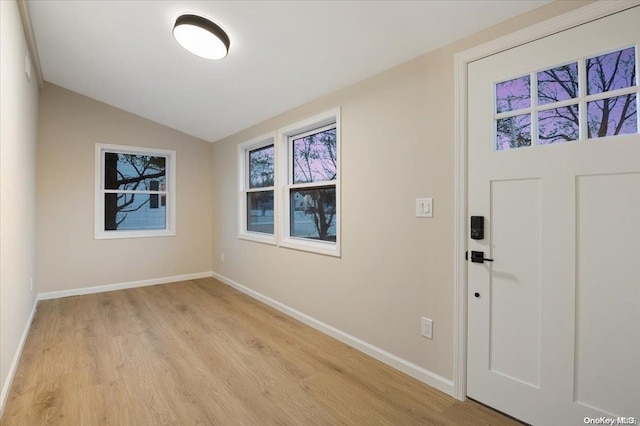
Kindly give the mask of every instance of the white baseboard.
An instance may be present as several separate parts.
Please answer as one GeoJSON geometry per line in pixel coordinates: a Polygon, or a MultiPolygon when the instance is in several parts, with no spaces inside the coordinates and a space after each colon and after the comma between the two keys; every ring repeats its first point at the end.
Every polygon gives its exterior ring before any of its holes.
{"type": "Polygon", "coordinates": [[[37,296],[34,302],[33,307],[29,317],[25,325],[25,327],[17,348],[11,365],[0,395],[0,419],[2,416],[3,412],[11,387],[22,353],[27,337],[29,333],[34,316],[37,308],[38,299],[37,296]]]}
{"type": "Polygon", "coordinates": [[[288,315],[366,354],[414,378],[449,395],[454,396],[454,382],[394,355],[364,341],[292,308],[215,272],[211,275],[222,282],[288,315]]]}
{"type": "Polygon", "coordinates": [[[3,387],[0,402],[0,416],[1,416],[20,358],[36,309],[38,301],[86,294],[97,293],[139,287],[196,279],[213,277],[230,286],[314,328],[420,381],[445,393],[453,396],[454,392],[453,381],[445,378],[377,347],[288,306],[240,284],[224,276],[214,272],[204,272],[192,274],[137,281],[76,289],[42,293],[38,295],[26,326],[6,381],[3,387]]]}
{"type": "Polygon", "coordinates": [[[38,294],[38,300],[45,300],[73,296],[105,292],[154,285],[197,279],[212,277],[212,272],[204,272],[198,273],[160,278],[144,280],[90,287],[66,290],[41,293],[38,294]]]}

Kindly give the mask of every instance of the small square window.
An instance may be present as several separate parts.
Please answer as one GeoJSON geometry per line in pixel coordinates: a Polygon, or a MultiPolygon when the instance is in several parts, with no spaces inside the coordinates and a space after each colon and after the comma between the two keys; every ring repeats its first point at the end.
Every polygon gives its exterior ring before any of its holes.
{"type": "Polygon", "coordinates": [[[593,57],[586,60],[587,82],[587,94],[591,95],[634,86],[636,85],[635,60],[635,48],[632,47],[606,54],[593,57]]]}
{"type": "Polygon", "coordinates": [[[538,113],[538,144],[541,145],[579,140],[579,109],[578,105],[569,105],[571,106],[543,110],[538,113]]]}
{"type": "Polygon", "coordinates": [[[531,114],[525,114],[499,119],[496,122],[496,150],[507,150],[517,148],[526,147],[531,145],[531,114]]]}
{"type": "Polygon", "coordinates": [[[496,113],[503,113],[528,108],[531,106],[530,80],[530,76],[528,75],[522,77],[500,82],[496,84],[495,88],[496,108],[496,113]]]}
{"type": "Polygon", "coordinates": [[[538,95],[538,105],[543,105],[567,100],[577,98],[579,95],[578,62],[568,64],[543,71],[537,73],[538,95]]]}
{"type": "Polygon", "coordinates": [[[99,239],[164,236],[175,235],[175,205],[171,202],[175,197],[175,151],[158,150],[136,147],[96,144],[96,197],[94,238],[99,239]]]}
{"type": "Polygon", "coordinates": [[[628,94],[622,96],[607,98],[600,100],[587,103],[588,127],[588,139],[628,134],[633,134],[638,133],[637,110],[637,98],[636,94],[628,94]]]}

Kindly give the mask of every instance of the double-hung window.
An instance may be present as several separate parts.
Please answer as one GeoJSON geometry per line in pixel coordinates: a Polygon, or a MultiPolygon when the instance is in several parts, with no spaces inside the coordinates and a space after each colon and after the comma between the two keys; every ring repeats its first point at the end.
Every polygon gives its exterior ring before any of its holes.
{"type": "Polygon", "coordinates": [[[175,151],[152,149],[136,147],[100,144],[96,144],[95,217],[94,236],[97,239],[168,236],[175,235],[175,151]]]}
{"type": "Polygon", "coordinates": [[[239,215],[240,226],[239,233],[240,238],[270,243],[275,243],[275,180],[276,176],[275,169],[275,136],[268,135],[240,145],[239,160],[239,180],[240,184],[239,215]]]}
{"type": "Polygon", "coordinates": [[[335,256],[340,256],[340,110],[337,108],[317,116],[278,130],[273,134],[264,136],[239,145],[239,238],[270,243],[278,246],[335,256]]]}
{"type": "Polygon", "coordinates": [[[339,245],[340,217],[339,134],[338,109],[281,130],[283,148],[286,147],[286,158],[282,155],[283,175],[286,170],[286,185],[284,185],[285,211],[283,222],[284,234],[281,242],[282,246],[333,255],[340,256],[339,245]]]}

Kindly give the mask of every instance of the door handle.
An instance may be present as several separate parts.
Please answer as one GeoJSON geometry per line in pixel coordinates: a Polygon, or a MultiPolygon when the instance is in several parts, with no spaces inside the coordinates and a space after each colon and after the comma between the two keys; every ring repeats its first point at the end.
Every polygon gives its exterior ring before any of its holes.
{"type": "MultiPolygon", "coordinates": [[[[484,256],[484,252],[480,251],[471,251],[471,262],[476,263],[484,263],[485,261],[489,262],[493,262],[494,260],[495,259],[485,258],[484,256]]],[[[469,260],[468,255],[468,251],[465,256],[466,260],[469,260]]]]}

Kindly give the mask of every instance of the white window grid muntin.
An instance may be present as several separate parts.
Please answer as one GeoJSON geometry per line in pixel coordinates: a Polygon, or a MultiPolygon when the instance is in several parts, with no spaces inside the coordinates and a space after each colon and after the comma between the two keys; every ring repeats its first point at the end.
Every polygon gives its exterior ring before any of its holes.
{"type": "Polygon", "coordinates": [[[285,184],[281,185],[280,195],[283,208],[280,214],[280,227],[282,231],[278,246],[337,257],[341,257],[341,187],[340,183],[341,169],[341,139],[340,108],[338,107],[326,112],[286,127],[279,130],[279,137],[281,148],[279,156],[279,164],[285,164],[278,173],[285,184]],[[334,218],[335,222],[336,238],[335,242],[316,240],[291,236],[291,216],[290,194],[292,190],[320,187],[329,187],[334,185],[336,193],[336,212],[334,218]],[[336,180],[293,184],[293,155],[292,140],[306,135],[318,133],[319,129],[336,128],[336,180]]]}
{"type": "Polygon", "coordinates": [[[100,166],[95,169],[94,221],[94,239],[113,239],[176,236],[176,230],[176,183],[176,151],[172,150],[127,146],[111,144],[96,143],[95,150],[95,164],[100,166]],[[104,195],[108,193],[139,194],[147,194],[165,196],[165,229],[120,230],[104,230],[104,195]],[[165,158],[165,191],[129,190],[117,190],[105,189],[105,153],[131,154],[144,156],[148,155],[165,158]]]}
{"type": "Polygon", "coordinates": [[[163,191],[141,190],[121,190],[107,189],[103,189],[103,193],[125,193],[130,194],[128,193],[135,194],[150,194],[167,195],[168,193],[167,191],[163,191]]]}
{"type": "Polygon", "coordinates": [[[238,179],[239,183],[238,206],[238,238],[253,241],[274,245],[277,243],[278,231],[278,222],[279,200],[278,193],[275,189],[278,185],[278,147],[276,143],[276,136],[275,132],[248,141],[239,145],[239,172],[238,179]],[[249,193],[258,192],[266,192],[273,191],[274,197],[274,230],[273,234],[250,231],[248,230],[247,203],[247,198],[249,193]],[[250,188],[250,184],[249,153],[270,145],[274,145],[274,186],[264,187],[250,188]]]}
{"type": "MultiPolygon", "coordinates": [[[[603,139],[595,138],[588,139],[588,127],[587,107],[588,103],[605,99],[632,94],[636,94],[636,122],[640,124],[640,89],[638,73],[640,69],[637,44],[630,44],[622,47],[610,49],[601,53],[585,56],[575,60],[537,69],[527,74],[523,74],[507,79],[501,79],[493,82],[492,86],[493,112],[493,150],[497,152],[515,151],[514,149],[498,150],[497,125],[498,120],[523,115],[531,115],[531,145],[517,148],[516,151],[522,151],[538,146],[549,146],[547,145],[539,145],[538,136],[538,114],[543,111],[555,109],[574,105],[578,105],[579,119],[579,138],[573,142],[603,139]],[[586,60],[592,58],[627,49],[632,47],[634,48],[636,70],[635,75],[635,85],[610,91],[590,95],[586,95],[587,89],[586,60]],[[551,69],[578,62],[578,97],[542,105],[538,105],[537,81],[537,73],[551,69]],[[500,113],[496,113],[497,107],[496,86],[500,83],[511,80],[525,77],[530,75],[530,107],[500,113]]],[[[617,138],[625,135],[616,135],[617,138]]]]}

